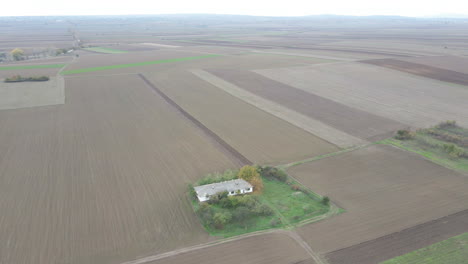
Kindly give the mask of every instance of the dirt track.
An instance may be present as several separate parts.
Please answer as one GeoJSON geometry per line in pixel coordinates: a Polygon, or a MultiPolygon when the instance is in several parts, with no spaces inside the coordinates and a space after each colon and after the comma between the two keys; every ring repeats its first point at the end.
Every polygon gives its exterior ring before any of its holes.
{"type": "Polygon", "coordinates": [[[349,264],[353,263],[360,264],[375,264],[410,252],[422,248],[468,231],[468,209],[460,212],[403,230],[398,232],[353,246],[332,252],[327,254],[326,257],[331,264],[349,264]]]}
{"type": "Polygon", "coordinates": [[[216,144],[218,145],[220,150],[226,154],[236,164],[240,166],[253,164],[253,162],[249,160],[239,152],[231,146],[216,134],[191,115],[176,103],[153,84],[145,77],[141,74],[137,75],[159,95],[169,104],[173,107],[179,112],[187,119],[200,129],[202,130],[204,134],[216,144]]]}
{"type": "Polygon", "coordinates": [[[464,85],[468,85],[468,74],[446,69],[439,68],[431,66],[415,63],[393,59],[379,59],[375,60],[365,60],[360,62],[376,65],[389,68],[413,74],[442,81],[458,84],[464,85]]]}

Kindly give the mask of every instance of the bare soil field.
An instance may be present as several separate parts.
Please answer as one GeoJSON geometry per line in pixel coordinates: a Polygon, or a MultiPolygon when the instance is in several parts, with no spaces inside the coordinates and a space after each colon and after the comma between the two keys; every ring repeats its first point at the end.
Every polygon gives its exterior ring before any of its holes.
{"type": "Polygon", "coordinates": [[[346,264],[350,263],[369,264],[379,263],[397,256],[403,255],[410,252],[433,244],[463,233],[468,232],[468,209],[460,212],[431,221],[394,233],[372,240],[327,254],[328,261],[333,264],[346,264]]]}
{"type": "Polygon", "coordinates": [[[380,59],[376,60],[366,60],[361,62],[384,67],[417,75],[438,80],[440,81],[449,82],[462,85],[468,85],[468,74],[445,69],[405,61],[392,59],[380,59]]]}
{"type": "Polygon", "coordinates": [[[256,73],[252,72],[233,69],[219,70],[221,69],[213,69],[209,71],[226,80],[238,86],[264,98],[278,103],[286,107],[329,125],[353,136],[363,139],[369,140],[382,139],[404,127],[404,125],[389,119],[343,105],[327,99],[264,77],[256,73]]]}
{"type": "Polygon", "coordinates": [[[226,142],[255,163],[262,164],[278,164],[336,151],[337,147],[282,120],[260,110],[226,93],[220,89],[198,78],[187,71],[179,71],[170,70],[146,75],[153,83],[173,100],[203,124],[222,138],[226,142]]]}
{"type": "Polygon", "coordinates": [[[119,263],[152,252],[162,252],[209,241],[208,234],[203,230],[185,197],[187,183],[192,182],[206,173],[236,167],[197,128],[183,118],[137,76],[123,76],[66,78],[66,89],[67,101],[64,105],[0,111],[0,146],[3,151],[0,157],[0,198],[0,237],[9,239],[0,240],[0,263],[72,263],[119,263]]]}
{"type": "Polygon", "coordinates": [[[425,57],[416,57],[400,59],[401,60],[413,63],[426,65],[429,66],[458,72],[468,74],[468,57],[454,56],[427,56],[425,57]]]}
{"type": "Polygon", "coordinates": [[[28,82],[10,83],[0,82],[0,110],[15,109],[39,106],[43,106],[64,104],[65,100],[64,82],[63,77],[51,77],[49,81],[43,82],[28,82]]]}
{"type": "Polygon", "coordinates": [[[203,249],[181,254],[156,261],[150,262],[148,264],[166,264],[172,263],[176,264],[189,263],[220,263],[235,264],[239,263],[252,264],[315,264],[313,260],[301,246],[290,237],[284,234],[277,234],[273,233],[246,238],[209,247],[203,249]]]}
{"type": "Polygon", "coordinates": [[[293,167],[287,171],[301,182],[320,194],[329,196],[331,200],[347,211],[326,221],[306,225],[299,228],[298,233],[308,242],[312,249],[322,254],[328,253],[355,245],[393,233],[464,210],[468,208],[468,177],[435,164],[417,155],[390,146],[380,145],[371,145],[369,147],[293,167]]]}
{"type": "Polygon", "coordinates": [[[344,105],[397,121],[412,127],[428,127],[445,120],[456,120],[463,126],[468,126],[468,109],[466,105],[468,98],[468,90],[463,86],[449,84],[380,67],[358,63],[343,62],[339,63],[273,69],[257,70],[255,72],[272,79],[344,105]]]}

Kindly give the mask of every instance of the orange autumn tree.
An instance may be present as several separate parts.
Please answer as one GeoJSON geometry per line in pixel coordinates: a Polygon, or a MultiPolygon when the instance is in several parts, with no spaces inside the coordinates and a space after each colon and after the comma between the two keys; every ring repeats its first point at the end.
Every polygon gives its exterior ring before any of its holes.
{"type": "Polygon", "coordinates": [[[240,169],[238,174],[238,178],[242,179],[250,183],[254,188],[254,192],[256,193],[260,193],[263,189],[263,183],[262,179],[255,166],[246,165],[240,169]]]}

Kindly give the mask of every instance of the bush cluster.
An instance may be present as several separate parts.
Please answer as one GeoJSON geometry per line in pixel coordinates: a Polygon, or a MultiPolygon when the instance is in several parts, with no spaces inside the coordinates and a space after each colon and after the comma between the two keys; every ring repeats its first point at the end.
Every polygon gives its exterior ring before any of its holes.
{"type": "Polygon", "coordinates": [[[413,139],[415,137],[415,133],[409,130],[398,130],[396,135],[395,138],[399,140],[406,140],[413,139]]]}
{"type": "Polygon", "coordinates": [[[238,171],[236,170],[226,170],[225,172],[221,173],[218,172],[214,173],[208,174],[197,182],[197,185],[204,185],[219,182],[227,181],[232,180],[237,178],[238,171]]]}
{"type": "Polygon", "coordinates": [[[456,121],[452,120],[449,120],[442,122],[437,125],[436,128],[444,129],[447,128],[453,128],[457,127],[456,121]]]}
{"type": "Polygon", "coordinates": [[[5,78],[4,82],[33,82],[48,81],[50,78],[46,76],[41,76],[27,77],[23,77],[19,75],[17,75],[7,78],[5,78]]]}
{"type": "Polygon", "coordinates": [[[212,198],[206,203],[201,203],[197,211],[197,213],[203,221],[205,225],[211,226],[217,229],[223,229],[225,225],[234,222],[239,224],[244,227],[248,227],[249,220],[256,216],[269,216],[273,214],[273,210],[267,205],[260,202],[256,196],[249,195],[239,196],[228,196],[226,191],[210,197],[212,198]]]}
{"type": "Polygon", "coordinates": [[[457,144],[463,147],[468,147],[468,138],[462,135],[453,134],[448,132],[442,131],[435,129],[427,129],[425,132],[435,138],[444,141],[457,144]]]}
{"type": "Polygon", "coordinates": [[[258,169],[259,174],[263,177],[267,178],[268,179],[277,180],[281,182],[286,182],[288,178],[287,174],[284,171],[274,167],[269,166],[265,166],[263,167],[259,166],[258,169]]]}
{"type": "Polygon", "coordinates": [[[457,158],[468,157],[468,155],[463,148],[451,143],[452,144],[443,144],[443,149],[448,153],[450,157],[455,158],[457,158]]]}

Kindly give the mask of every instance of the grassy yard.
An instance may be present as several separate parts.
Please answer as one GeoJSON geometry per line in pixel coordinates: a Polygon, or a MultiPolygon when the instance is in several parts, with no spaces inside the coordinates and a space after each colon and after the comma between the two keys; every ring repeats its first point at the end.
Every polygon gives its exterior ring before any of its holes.
{"type": "MultiPolygon", "coordinates": [[[[269,206],[273,212],[271,215],[255,216],[250,217],[243,222],[234,221],[225,225],[223,229],[217,229],[212,226],[202,222],[207,231],[214,236],[229,237],[243,234],[251,232],[275,228],[290,228],[301,222],[326,213],[330,210],[330,206],[322,203],[321,197],[295,182],[290,180],[289,184],[276,180],[263,177],[263,182],[264,188],[262,194],[249,194],[258,197],[258,200],[261,204],[269,206]],[[292,186],[300,187],[302,190],[293,190],[292,186]]],[[[236,209],[224,208],[218,205],[212,205],[214,213],[232,212],[236,209]]],[[[199,208],[200,204],[196,201],[192,201],[195,211],[199,208]]]]}
{"type": "Polygon", "coordinates": [[[65,66],[65,64],[44,64],[40,65],[18,65],[4,66],[0,66],[0,70],[12,70],[29,69],[35,69],[54,68],[61,68],[65,66]]]}
{"type": "Polygon", "coordinates": [[[468,233],[464,233],[464,234],[457,236],[451,238],[441,242],[432,245],[386,261],[380,264],[417,264],[421,263],[428,264],[464,264],[468,263],[468,233]]]}
{"type": "Polygon", "coordinates": [[[92,51],[96,52],[112,54],[116,54],[127,53],[127,51],[126,51],[115,49],[103,47],[92,47],[88,48],[84,48],[84,50],[92,51]]]}
{"type": "Polygon", "coordinates": [[[414,138],[406,140],[399,140],[394,138],[376,142],[379,144],[386,144],[395,146],[421,155],[443,166],[460,171],[468,171],[468,130],[457,126],[452,127],[447,127],[443,128],[437,127],[417,131],[414,135],[414,138]],[[447,146],[452,144],[461,151],[465,153],[459,157],[453,155],[447,150],[447,146]],[[447,141],[447,138],[451,139],[455,138],[459,141],[447,141]],[[437,135],[445,135],[445,137],[441,137],[437,135]]]}
{"type": "Polygon", "coordinates": [[[124,68],[128,68],[133,67],[150,65],[167,63],[178,62],[193,60],[220,56],[222,55],[213,55],[209,54],[211,55],[207,55],[188,57],[176,58],[170,59],[150,61],[141,62],[125,64],[109,65],[105,66],[85,68],[72,70],[69,70],[61,72],[62,75],[67,75],[81,73],[92,72],[106,70],[124,68]]]}

